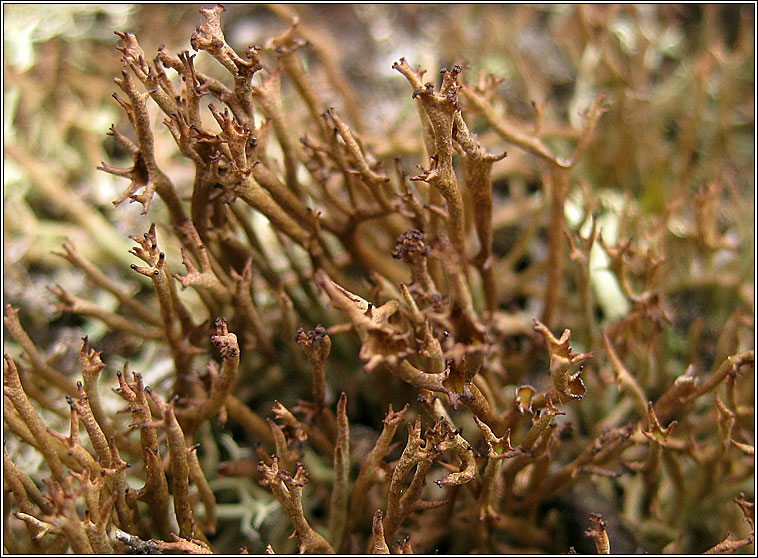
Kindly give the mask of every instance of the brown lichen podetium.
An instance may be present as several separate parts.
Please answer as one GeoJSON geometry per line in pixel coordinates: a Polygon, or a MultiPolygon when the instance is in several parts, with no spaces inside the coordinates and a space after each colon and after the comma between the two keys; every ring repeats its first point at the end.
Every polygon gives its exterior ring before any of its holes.
{"type": "Polygon", "coordinates": [[[309,476],[301,463],[296,463],[296,470],[294,475],[279,469],[279,455],[271,455],[272,464],[268,465],[262,461],[257,466],[262,475],[261,484],[269,487],[279,501],[292,524],[299,540],[301,553],[316,554],[335,554],[334,548],[318,532],[314,531],[304,516],[302,497],[303,489],[309,476]]]}
{"type": "Polygon", "coordinates": [[[569,345],[571,333],[568,329],[564,330],[560,339],[556,339],[550,330],[541,322],[534,320],[534,329],[544,336],[550,356],[550,373],[553,385],[562,400],[581,399],[587,391],[580,378],[581,370],[574,372],[582,362],[592,358],[592,353],[574,353],[569,345]]]}
{"type": "Polygon", "coordinates": [[[425,182],[440,192],[447,203],[447,229],[460,267],[466,274],[467,262],[464,226],[465,220],[462,195],[453,167],[453,143],[452,139],[455,116],[460,109],[457,97],[458,86],[457,81],[462,69],[457,63],[451,70],[442,69],[443,80],[438,93],[434,89],[434,85],[428,82],[422,85],[420,72],[413,70],[404,58],[392,66],[407,78],[413,90],[413,98],[418,99],[431,126],[433,142],[433,151],[430,155],[431,165],[429,169],[423,169],[420,175],[411,179],[425,182]]]}
{"type": "Polygon", "coordinates": [[[320,413],[325,406],[326,394],[326,383],[325,362],[329,355],[332,345],[331,338],[327,335],[326,330],[320,323],[316,328],[307,332],[302,328],[298,329],[296,341],[301,345],[311,366],[313,377],[313,386],[312,391],[314,400],[316,407],[316,414],[320,413]]]}
{"type": "Polygon", "coordinates": [[[598,554],[610,554],[610,544],[606,528],[606,522],[603,520],[601,515],[594,513],[590,515],[590,519],[593,524],[591,528],[585,531],[586,536],[593,538],[598,554]]]}

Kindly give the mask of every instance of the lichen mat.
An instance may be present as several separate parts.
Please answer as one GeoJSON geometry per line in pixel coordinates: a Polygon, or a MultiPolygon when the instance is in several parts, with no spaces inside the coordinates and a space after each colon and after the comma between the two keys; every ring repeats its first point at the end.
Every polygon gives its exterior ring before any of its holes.
{"type": "Polygon", "coordinates": [[[148,4],[130,7],[70,6],[45,13],[30,5],[6,6],[6,68],[5,215],[4,552],[10,553],[484,553],[643,553],[754,552],[754,35],[754,11],[742,5],[323,5],[196,7],[148,4]]]}

